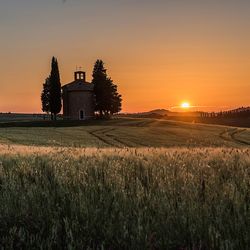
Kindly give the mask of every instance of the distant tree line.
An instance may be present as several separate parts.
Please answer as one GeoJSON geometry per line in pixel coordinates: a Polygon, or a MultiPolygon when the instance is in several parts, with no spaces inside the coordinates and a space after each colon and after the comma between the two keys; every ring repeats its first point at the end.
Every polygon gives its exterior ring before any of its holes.
{"type": "Polygon", "coordinates": [[[206,118],[245,118],[250,117],[250,107],[243,107],[236,109],[227,111],[215,112],[210,113],[206,112],[201,112],[201,117],[206,118]]]}
{"type": "MultiPolygon", "coordinates": [[[[97,60],[94,66],[92,77],[92,83],[94,87],[95,113],[98,118],[108,118],[112,115],[121,111],[122,99],[121,95],[118,93],[117,86],[113,81],[107,74],[107,71],[102,60],[97,60]]],[[[61,86],[60,75],[59,70],[58,63],[57,59],[53,56],[51,64],[51,71],[49,77],[47,77],[43,85],[43,89],[41,95],[42,111],[47,113],[51,115],[51,120],[56,120],[58,114],[60,113],[62,106],[61,97],[62,99],[61,86]]]]}

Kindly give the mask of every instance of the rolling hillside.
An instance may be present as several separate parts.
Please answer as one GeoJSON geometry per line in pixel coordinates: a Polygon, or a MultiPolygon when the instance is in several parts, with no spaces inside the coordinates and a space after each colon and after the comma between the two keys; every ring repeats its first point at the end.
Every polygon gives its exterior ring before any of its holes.
{"type": "Polygon", "coordinates": [[[0,128],[0,143],[5,144],[39,145],[43,146],[60,146],[93,147],[117,147],[119,148],[128,147],[219,147],[223,146],[230,147],[250,146],[250,129],[212,125],[196,124],[156,119],[122,118],[106,121],[97,121],[78,123],[66,123],[60,120],[57,124],[57,127],[50,127],[51,122],[41,122],[1,123],[0,128]]]}

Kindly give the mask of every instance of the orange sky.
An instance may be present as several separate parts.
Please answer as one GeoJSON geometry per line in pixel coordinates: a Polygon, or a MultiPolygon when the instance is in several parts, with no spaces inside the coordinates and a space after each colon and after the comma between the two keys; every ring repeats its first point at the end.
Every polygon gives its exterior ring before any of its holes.
{"type": "Polygon", "coordinates": [[[123,112],[132,112],[143,111],[159,108],[168,108],[178,106],[183,101],[188,101],[199,110],[217,110],[240,106],[250,106],[250,17],[249,13],[250,3],[244,0],[235,1],[231,0],[206,0],[202,1],[194,0],[181,1],[145,0],[102,0],[83,1],[79,0],[69,0],[64,4],[58,0],[3,0],[0,4],[0,30],[1,34],[0,47],[0,112],[41,112],[40,95],[42,84],[50,70],[50,60],[52,56],[58,57],[61,74],[62,84],[72,81],[76,65],[83,67],[87,73],[87,80],[91,80],[92,67],[96,59],[103,59],[110,75],[118,86],[123,98],[123,112]]]}

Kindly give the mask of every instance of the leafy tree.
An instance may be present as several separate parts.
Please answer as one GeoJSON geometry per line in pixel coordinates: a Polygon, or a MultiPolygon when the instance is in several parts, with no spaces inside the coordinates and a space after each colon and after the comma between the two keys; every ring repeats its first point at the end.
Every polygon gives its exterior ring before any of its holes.
{"type": "Polygon", "coordinates": [[[112,114],[117,113],[121,111],[122,103],[122,96],[118,93],[117,89],[117,85],[114,84],[110,78],[109,81],[111,81],[111,96],[110,113],[112,114]]]}
{"type": "Polygon", "coordinates": [[[97,60],[94,66],[93,73],[93,78],[92,83],[94,84],[95,104],[95,109],[99,114],[101,118],[105,117],[109,117],[113,114],[118,112],[121,111],[121,104],[122,100],[121,95],[117,92],[117,87],[118,86],[113,83],[112,79],[107,76],[107,71],[104,66],[104,64],[102,60],[97,60]]]}
{"type": "Polygon", "coordinates": [[[59,71],[58,62],[56,58],[54,57],[52,58],[51,67],[51,71],[49,83],[49,106],[51,114],[52,119],[56,120],[56,116],[59,112],[60,113],[62,105],[61,100],[61,88],[60,75],[59,71]]]}
{"type": "Polygon", "coordinates": [[[102,60],[97,60],[94,66],[92,77],[93,77],[92,83],[94,84],[95,103],[95,111],[99,112],[99,114],[102,118],[103,115],[104,109],[104,103],[105,99],[104,97],[104,93],[103,89],[105,88],[106,78],[106,69],[104,68],[104,64],[102,60]]]}
{"type": "Polygon", "coordinates": [[[50,82],[50,78],[47,78],[45,81],[44,85],[43,83],[43,88],[41,96],[42,107],[42,111],[48,113],[50,112],[49,99],[50,101],[50,85],[49,87],[50,82]]]}

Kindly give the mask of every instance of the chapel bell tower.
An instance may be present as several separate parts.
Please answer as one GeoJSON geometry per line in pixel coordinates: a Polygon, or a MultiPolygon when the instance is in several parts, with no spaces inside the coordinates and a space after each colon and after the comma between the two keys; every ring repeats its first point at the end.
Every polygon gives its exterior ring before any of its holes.
{"type": "Polygon", "coordinates": [[[83,71],[77,71],[74,73],[74,77],[75,81],[79,81],[80,80],[81,81],[86,82],[86,73],[83,71]]]}

